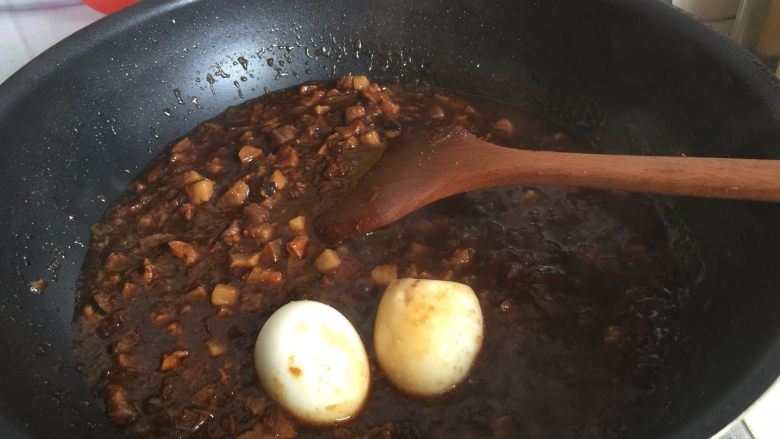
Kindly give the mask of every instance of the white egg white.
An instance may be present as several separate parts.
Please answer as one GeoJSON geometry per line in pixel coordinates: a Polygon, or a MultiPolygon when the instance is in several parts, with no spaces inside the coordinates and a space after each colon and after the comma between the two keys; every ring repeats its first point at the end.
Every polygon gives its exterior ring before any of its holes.
{"type": "Polygon", "coordinates": [[[282,306],[266,321],[257,338],[254,355],[256,369],[262,385],[270,396],[294,416],[304,422],[316,425],[330,425],[350,419],[360,411],[368,394],[370,377],[369,364],[363,343],[358,333],[345,316],[330,306],[314,301],[295,301],[282,306]]]}
{"type": "Polygon", "coordinates": [[[470,287],[461,283],[434,280],[408,279],[395,280],[387,287],[379,304],[374,331],[374,343],[378,362],[388,379],[401,390],[412,395],[427,396],[439,395],[452,389],[467,376],[481,348],[483,339],[483,318],[478,299],[470,287]]]}

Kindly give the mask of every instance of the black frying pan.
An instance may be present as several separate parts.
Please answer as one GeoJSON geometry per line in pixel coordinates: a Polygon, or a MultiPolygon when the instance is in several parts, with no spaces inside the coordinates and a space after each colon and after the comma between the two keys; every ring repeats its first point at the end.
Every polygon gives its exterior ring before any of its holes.
{"type": "MultiPolygon", "coordinates": [[[[439,85],[527,105],[613,152],[780,158],[780,89],[767,70],[726,38],[657,0],[504,1],[491,6],[477,1],[357,1],[205,0],[201,1],[148,1],[105,19],[47,51],[0,87],[0,227],[4,232],[0,248],[0,353],[0,437],[104,437],[117,434],[76,369],[72,358],[74,289],[92,225],[132,179],[167,143],[233,104],[307,80],[331,78],[349,72],[364,72],[379,80],[431,80],[439,85]],[[42,277],[51,283],[42,295],[30,294],[26,282],[42,277]],[[270,55],[287,63],[270,67],[264,61],[270,55]],[[246,72],[238,61],[240,55],[250,61],[246,72]]],[[[624,437],[709,437],[741,413],[767,388],[780,372],[780,205],[677,198],[668,201],[690,228],[707,270],[686,306],[682,322],[692,336],[677,343],[663,381],[672,389],[645,404],[624,437]]]]}

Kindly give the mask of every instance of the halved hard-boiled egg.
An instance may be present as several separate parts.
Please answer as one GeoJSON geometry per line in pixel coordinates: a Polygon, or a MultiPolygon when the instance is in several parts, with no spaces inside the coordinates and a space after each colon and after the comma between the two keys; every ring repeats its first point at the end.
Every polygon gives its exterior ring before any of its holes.
{"type": "Polygon", "coordinates": [[[378,362],[390,381],[406,393],[422,396],[435,396],[452,389],[467,376],[481,348],[483,339],[483,318],[478,299],[470,286],[454,282],[405,278],[393,281],[386,289],[378,307],[374,331],[374,343],[378,362]]]}
{"type": "Polygon", "coordinates": [[[270,396],[296,418],[307,423],[317,425],[329,425],[348,420],[357,414],[363,406],[369,389],[370,371],[366,352],[361,338],[350,322],[337,310],[320,302],[310,301],[293,301],[281,307],[266,321],[257,338],[254,351],[255,367],[262,385],[270,396]]]}

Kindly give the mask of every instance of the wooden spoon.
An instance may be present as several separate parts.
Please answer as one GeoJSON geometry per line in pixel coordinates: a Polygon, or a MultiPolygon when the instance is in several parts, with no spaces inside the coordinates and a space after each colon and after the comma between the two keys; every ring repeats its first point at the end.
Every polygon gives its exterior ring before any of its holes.
{"type": "Polygon", "coordinates": [[[397,146],[390,147],[381,158],[346,196],[328,208],[314,220],[315,231],[326,241],[333,242],[370,232],[395,221],[423,206],[452,195],[478,189],[517,184],[556,185],[679,195],[780,202],[780,160],[640,156],[534,151],[502,147],[480,140],[459,125],[422,134],[408,133],[397,146]]]}

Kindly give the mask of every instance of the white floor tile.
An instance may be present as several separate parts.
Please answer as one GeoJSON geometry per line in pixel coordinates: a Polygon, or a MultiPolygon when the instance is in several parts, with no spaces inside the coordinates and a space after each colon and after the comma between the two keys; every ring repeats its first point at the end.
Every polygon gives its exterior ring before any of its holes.
{"type": "Polygon", "coordinates": [[[32,58],[33,52],[25,43],[18,32],[10,13],[0,11],[0,84],[8,77],[32,58]]]}
{"type": "Polygon", "coordinates": [[[736,17],[741,0],[673,0],[673,4],[692,13],[705,21],[714,21],[732,18],[736,17]]]}
{"type": "Polygon", "coordinates": [[[23,38],[36,55],[42,52],[57,42],[63,39],[77,30],[101,18],[103,15],[80,3],[79,5],[33,10],[15,11],[10,13],[16,22],[23,38]]]}
{"type": "Polygon", "coordinates": [[[102,17],[102,15],[82,4],[52,8],[15,10],[7,10],[11,0],[0,0],[0,47],[0,84],[30,60],[67,36],[102,17]]]}
{"type": "Polygon", "coordinates": [[[780,378],[775,383],[748,411],[743,418],[750,431],[756,439],[775,439],[780,438],[780,378]]]}

